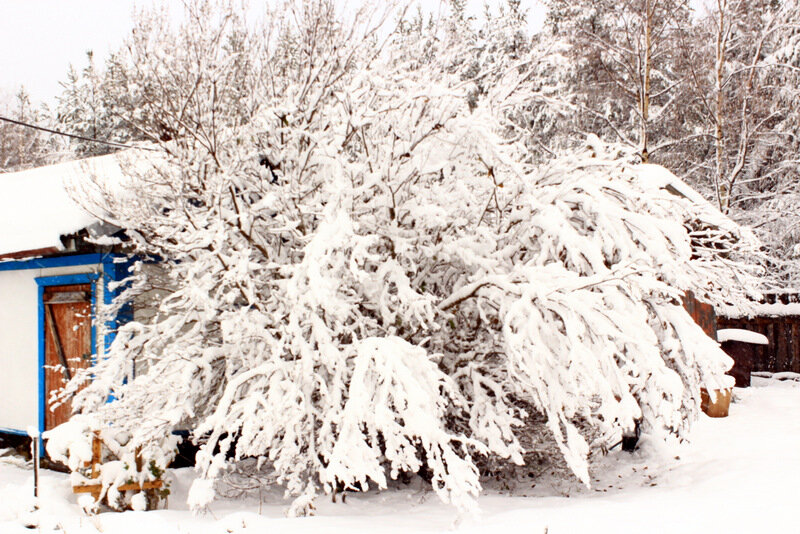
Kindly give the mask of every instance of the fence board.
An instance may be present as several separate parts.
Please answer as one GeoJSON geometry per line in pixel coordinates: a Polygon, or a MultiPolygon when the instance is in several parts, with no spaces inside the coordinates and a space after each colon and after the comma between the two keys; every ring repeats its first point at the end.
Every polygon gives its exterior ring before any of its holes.
{"type": "Polygon", "coordinates": [[[792,372],[800,372],[800,322],[794,321],[791,325],[792,352],[792,372]]]}
{"type": "Polygon", "coordinates": [[[778,316],[772,317],[739,318],[735,319],[718,317],[718,328],[740,328],[760,333],[766,336],[769,341],[769,345],[758,345],[754,349],[753,371],[783,372],[787,371],[800,372],[800,316],[778,316]]]}

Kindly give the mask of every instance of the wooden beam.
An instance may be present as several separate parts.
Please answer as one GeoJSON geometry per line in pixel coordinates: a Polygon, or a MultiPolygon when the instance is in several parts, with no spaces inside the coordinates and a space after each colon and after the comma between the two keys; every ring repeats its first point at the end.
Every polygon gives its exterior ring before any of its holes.
{"type": "Polygon", "coordinates": [[[57,328],[52,310],[49,304],[45,304],[45,309],[47,317],[47,321],[49,325],[49,329],[53,338],[58,357],[64,369],[64,374],[68,381],[72,379],[72,375],[68,363],[64,354],[63,349],[57,328]]]}
{"type": "MultiPolygon", "coordinates": [[[[163,481],[159,480],[153,481],[146,481],[140,484],[138,483],[128,483],[117,486],[117,490],[122,491],[141,491],[155,489],[160,489],[163,485],[163,481]]],[[[82,493],[98,493],[102,491],[102,484],[92,484],[90,485],[81,485],[73,486],[73,493],[77,494],[82,493]]]]}
{"type": "Polygon", "coordinates": [[[44,302],[47,304],[55,304],[78,303],[90,303],[91,301],[90,293],[86,291],[69,291],[65,292],[59,292],[52,295],[49,299],[44,302]]]}
{"type": "Polygon", "coordinates": [[[0,261],[5,260],[15,260],[54,255],[60,252],[58,248],[54,247],[49,247],[47,248],[34,249],[4,254],[0,254],[0,261]]]}
{"type": "Polygon", "coordinates": [[[92,444],[92,457],[91,474],[91,478],[94,479],[98,478],[100,474],[98,467],[102,462],[102,442],[99,436],[99,431],[95,431],[94,434],[92,444]]]}

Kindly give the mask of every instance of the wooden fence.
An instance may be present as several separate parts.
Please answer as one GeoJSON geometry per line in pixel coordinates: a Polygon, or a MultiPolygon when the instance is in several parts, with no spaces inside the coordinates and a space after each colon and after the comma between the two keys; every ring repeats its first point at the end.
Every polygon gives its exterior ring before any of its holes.
{"type": "Polygon", "coordinates": [[[717,316],[712,305],[702,302],[696,299],[692,292],[686,292],[683,301],[683,306],[695,321],[704,331],[710,337],[716,340],[716,332],[718,327],[717,322],[717,316]]]}
{"type": "Polygon", "coordinates": [[[768,345],[755,345],[752,371],[781,372],[788,371],[800,373],[800,316],[757,317],[732,319],[719,316],[717,320],[718,329],[729,328],[738,328],[757,332],[766,336],[769,341],[768,345]]]}

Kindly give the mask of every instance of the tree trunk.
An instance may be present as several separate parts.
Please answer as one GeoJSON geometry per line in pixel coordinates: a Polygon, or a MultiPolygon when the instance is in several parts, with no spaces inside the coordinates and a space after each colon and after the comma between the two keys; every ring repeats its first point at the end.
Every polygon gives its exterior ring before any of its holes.
{"type": "Polygon", "coordinates": [[[644,7],[645,11],[644,16],[644,28],[645,32],[644,39],[644,57],[641,105],[641,157],[643,163],[648,163],[649,159],[648,146],[648,132],[649,110],[650,86],[651,64],[651,38],[654,10],[651,10],[651,0],[646,0],[644,7]]]}
{"type": "Polygon", "coordinates": [[[715,130],[716,164],[714,182],[719,207],[722,211],[726,203],[727,194],[724,190],[724,153],[725,149],[724,128],[723,66],[724,66],[727,41],[725,34],[725,13],[727,6],[727,0],[718,0],[718,10],[719,14],[716,45],[716,80],[715,89],[716,93],[715,130]]]}

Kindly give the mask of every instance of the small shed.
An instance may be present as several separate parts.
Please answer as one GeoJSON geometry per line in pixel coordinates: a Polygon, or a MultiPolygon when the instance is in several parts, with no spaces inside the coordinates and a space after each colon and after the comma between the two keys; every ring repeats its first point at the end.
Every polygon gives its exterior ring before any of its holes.
{"type": "Polygon", "coordinates": [[[73,199],[81,183],[98,174],[111,181],[121,177],[122,173],[117,157],[110,155],[0,175],[0,279],[0,433],[27,435],[27,429],[49,430],[69,418],[71,411],[68,401],[55,408],[51,397],[78,368],[92,365],[112,340],[117,319],[101,326],[96,319],[99,307],[111,301],[117,290],[110,282],[124,279],[128,267],[127,258],[112,247],[93,244],[86,238],[90,236],[109,236],[120,230],[104,223],[73,199]]]}

